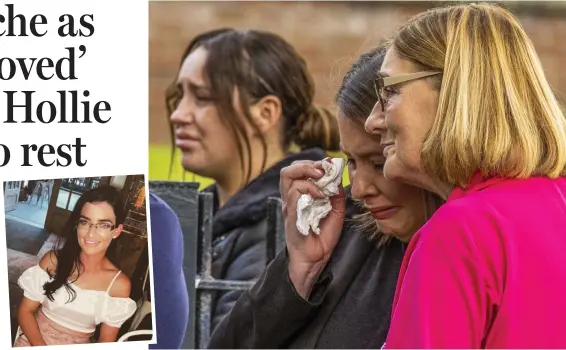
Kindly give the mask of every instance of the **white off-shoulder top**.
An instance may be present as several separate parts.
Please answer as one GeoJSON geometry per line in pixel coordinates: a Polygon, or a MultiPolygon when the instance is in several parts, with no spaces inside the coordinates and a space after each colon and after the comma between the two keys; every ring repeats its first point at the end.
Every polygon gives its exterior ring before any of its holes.
{"type": "Polygon", "coordinates": [[[76,298],[68,303],[70,296],[66,288],[62,287],[53,294],[54,301],[49,300],[44,294],[43,285],[52,280],[51,276],[38,265],[25,270],[18,280],[18,285],[23,289],[25,297],[42,304],[42,310],[47,317],[58,324],[71,330],[87,333],[93,333],[98,324],[103,323],[113,327],[119,327],[135,313],[137,305],[131,298],[110,297],[109,291],[121,271],[117,273],[106,291],[92,290],[83,289],[71,282],[70,286],[76,293],[76,298]]]}

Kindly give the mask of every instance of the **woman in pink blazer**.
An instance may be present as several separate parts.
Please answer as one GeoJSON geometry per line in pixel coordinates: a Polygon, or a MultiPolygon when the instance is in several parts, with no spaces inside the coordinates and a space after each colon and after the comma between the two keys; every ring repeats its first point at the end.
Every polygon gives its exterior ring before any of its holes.
{"type": "Polygon", "coordinates": [[[381,134],[386,160],[384,174],[387,179],[408,183],[437,193],[447,201],[412,239],[405,255],[394,300],[391,324],[385,347],[390,348],[566,348],[566,178],[566,120],[545,77],[534,47],[516,18],[507,11],[494,5],[460,4],[431,10],[417,16],[401,28],[391,41],[376,84],[380,100],[365,123],[367,132],[381,134]]]}

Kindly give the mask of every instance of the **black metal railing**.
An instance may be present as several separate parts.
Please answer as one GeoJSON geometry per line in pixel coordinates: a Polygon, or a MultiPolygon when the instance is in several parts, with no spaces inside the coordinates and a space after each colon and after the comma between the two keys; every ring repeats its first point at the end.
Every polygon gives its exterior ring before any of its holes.
{"type": "MultiPolygon", "coordinates": [[[[213,194],[205,192],[198,192],[199,184],[194,182],[150,181],[149,186],[150,191],[161,198],[178,216],[184,239],[184,258],[183,267],[189,293],[189,322],[182,348],[206,348],[211,334],[211,311],[213,293],[217,291],[245,290],[254,285],[255,281],[235,281],[214,279],[211,274],[212,260],[213,194]]],[[[267,265],[285,245],[285,240],[280,198],[270,197],[267,204],[266,255],[267,265]]],[[[157,236],[151,239],[159,239],[157,236]]]]}

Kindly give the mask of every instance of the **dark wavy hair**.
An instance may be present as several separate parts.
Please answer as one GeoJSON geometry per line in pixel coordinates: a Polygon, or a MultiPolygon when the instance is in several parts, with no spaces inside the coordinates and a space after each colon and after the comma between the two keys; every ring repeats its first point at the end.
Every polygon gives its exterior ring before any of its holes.
{"type": "MultiPolygon", "coordinates": [[[[118,226],[123,219],[122,214],[125,208],[121,198],[120,192],[114,187],[107,185],[101,186],[84,192],[78,200],[64,228],[63,235],[59,237],[56,243],[54,251],[57,261],[55,271],[46,271],[53,277],[52,281],[48,282],[43,286],[44,294],[49,300],[54,301],[53,294],[63,286],[69,294],[69,298],[67,302],[73,301],[76,297],[76,293],[69,285],[75,282],[81,274],[82,263],[80,259],[81,249],[78,241],[77,230],[77,226],[83,208],[86,203],[95,203],[106,202],[113,208],[116,219],[115,225],[118,226]],[[76,271],[77,277],[71,281],[68,278],[76,271]]],[[[117,265],[116,252],[116,241],[113,239],[106,252],[106,256],[113,264],[117,265]]]]}
{"type": "Polygon", "coordinates": [[[374,86],[374,82],[381,67],[386,52],[384,44],[372,50],[364,53],[350,66],[344,77],[335,97],[335,101],[343,116],[358,123],[363,123],[371,113],[373,107],[378,100],[374,86]]]}

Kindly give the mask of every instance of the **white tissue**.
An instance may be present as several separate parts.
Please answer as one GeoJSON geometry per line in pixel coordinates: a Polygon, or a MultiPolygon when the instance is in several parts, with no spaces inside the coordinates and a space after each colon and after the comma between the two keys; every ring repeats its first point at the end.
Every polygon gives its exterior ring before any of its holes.
{"type": "Polygon", "coordinates": [[[344,159],[340,158],[333,158],[329,163],[326,159],[321,163],[325,174],[320,180],[313,181],[323,193],[326,197],[319,199],[315,199],[309,194],[303,194],[299,199],[297,205],[297,221],[296,226],[300,233],[304,235],[308,235],[310,229],[317,234],[321,234],[318,226],[320,221],[327,216],[332,209],[329,197],[338,194],[339,186],[342,181],[342,175],[345,163],[344,159]]]}

